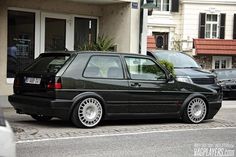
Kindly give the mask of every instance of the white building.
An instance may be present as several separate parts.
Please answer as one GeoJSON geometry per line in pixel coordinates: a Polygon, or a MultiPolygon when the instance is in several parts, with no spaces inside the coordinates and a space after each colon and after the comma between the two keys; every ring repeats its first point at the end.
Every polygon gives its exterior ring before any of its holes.
{"type": "Polygon", "coordinates": [[[138,53],[140,48],[139,46],[140,28],[140,0],[0,0],[0,83],[0,105],[8,105],[7,96],[13,93],[13,84],[15,73],[22,69],[41,53],[48,51],[75,50],[90,40],[95,42],[99,34],[107,36],[114,39],[115,49],[120,52],[138,53]]]}
{"type": "Polygon", "coordinates": [[[236,0],[156,0],[159,8],[153,10],[152,16],[148,16],[148,28],[149,42],[151,42],[150,36],[154,36],[155,47],[149,45],[149,48],[162,49],[180,49],[186,52],[193,54],[198,61],[207,69],[224,68],[229,68],[236,67],[236,39],[236,28],[236,0]],[[174,6],[174,12],[172,11],[174,6]],[[176,13],[176,8],[178,9],[176,13]]]}

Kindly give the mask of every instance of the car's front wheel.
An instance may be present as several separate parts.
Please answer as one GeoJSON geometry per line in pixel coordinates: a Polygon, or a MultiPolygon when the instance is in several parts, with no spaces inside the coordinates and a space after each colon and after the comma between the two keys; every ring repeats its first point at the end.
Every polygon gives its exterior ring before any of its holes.
{"type": "Polygon", "coordinates": [[[207,112],[207,107],[206,103],[202,98],[198,97],[191,99],[186,106],[185,111],[184,109],[183,119],[185,122],[190,123],[194,123],[196,124],[202,122],[206,116],[207,112]]]}
{"type": "Polygon", "coordinates": [[[90,128],[94,127],[101,121],[103,113],[103,110],[101,102],[95,98],[91,97],[84,99],[77,104],[73,111],[72,118],[71,118],[73,123],[78,127],[83,127],[90,128]]]}

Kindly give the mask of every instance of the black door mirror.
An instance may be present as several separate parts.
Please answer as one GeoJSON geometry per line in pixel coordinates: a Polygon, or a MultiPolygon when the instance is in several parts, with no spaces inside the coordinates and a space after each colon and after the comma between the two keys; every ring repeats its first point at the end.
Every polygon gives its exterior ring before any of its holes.
{"type": "Polygon", "coordinates": [[[168,76],[168,78],[167,82],[173,82],[174,81],[174,77],[173,74],[170,73],[168,76]]]}

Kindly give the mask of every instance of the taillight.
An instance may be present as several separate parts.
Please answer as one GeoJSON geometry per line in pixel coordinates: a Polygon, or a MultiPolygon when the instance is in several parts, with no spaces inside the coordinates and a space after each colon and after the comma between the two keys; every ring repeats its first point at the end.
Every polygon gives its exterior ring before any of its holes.
{"type": "Polygon", "coordinates": [[[58,80],[57,78],[55,82],[50,81],[47,85],[47,88],[50,89],[61,89],[62,87],[61,79],[59,77],[58,80]]]}
{"type": "Polygon", "coordinates": [[[62,88],[62,84],[60,83],[48,83],[47,88],[50,89],[61,89],[62,88]]]}

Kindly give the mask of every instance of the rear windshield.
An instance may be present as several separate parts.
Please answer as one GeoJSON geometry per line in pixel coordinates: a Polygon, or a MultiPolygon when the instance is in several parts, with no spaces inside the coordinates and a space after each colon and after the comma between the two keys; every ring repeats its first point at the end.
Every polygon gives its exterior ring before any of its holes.
{"type": "Polygon", "coordinates": [[[34,63],[24,70],[24,71],[38,73],[57,73],[63,66],[70,57],[69,55],[62,55],[58,56],[40,56],[34,63]]]}

